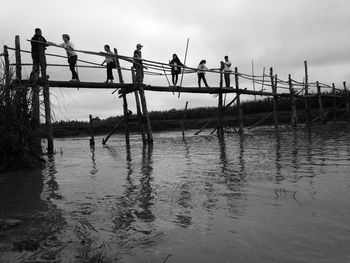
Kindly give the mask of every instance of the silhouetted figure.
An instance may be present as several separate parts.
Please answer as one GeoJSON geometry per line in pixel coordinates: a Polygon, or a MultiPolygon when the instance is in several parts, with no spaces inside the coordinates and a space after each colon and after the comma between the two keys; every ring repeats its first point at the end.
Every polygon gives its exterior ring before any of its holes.
{"type": "Polygon", "coordinates": [[[205,71],[209,70],[208,69],[205,64],[206,64],[206,60],[201,60],[197,68],[198,82],[198,86],[201,87],[201,81],[202,79],[206,87],[209,87],[206,81],[205,75],[205,71]]]}
{"type": "MultiPolygon", "coordinates": [[[[113,83],[113,79],[114,79],[112,70],[117,67],[116,66],[115,60],[113,56],[105,56],[105,60],[103,61],[101,65],[104,65],[102,64],[106,63],[107,71],[107,80],[104,82],[107,83],[110,81],[110,83],[113,83]]],[[[105,45],[104,48],[107,54],[114,55],[111,51],[109,45],[105,45]]]]}
{"type": "Polygon", "coordinates": [[[48,44],[46,40],[42,35],[42,32],[40,28],[36,28],[35,30],[35,34],[32,38],[31,45],[31,52],[33,63],[32,71],[30,75],[31,80],[35,79],[35,80],[39,79],[39,68],[40,66],[41,76],[43,79],[47,79],[46,70],[47,65],[46,62],[45,51],[48,44]]]}
{"type": "Polygon", "coordinates": [[[178,80],[178,76],[181,72],[181,67],[178,66],[184,66],[182,62],[181,62],[176,54],[173,54],[173,58],[169,63],[171,67],[172,81],[174,86],[176,85],[178,80]]]}

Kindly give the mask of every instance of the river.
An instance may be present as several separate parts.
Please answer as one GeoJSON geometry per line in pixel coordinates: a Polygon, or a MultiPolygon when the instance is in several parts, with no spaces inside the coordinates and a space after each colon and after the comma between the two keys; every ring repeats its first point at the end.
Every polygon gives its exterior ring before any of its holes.
{"type": "MultiPolygon", "coordinates": [[[[182,138],[181,132],[154,133],[154,145],[143,146],[140,135],[132,133],[130,146],[126,148],[124,137],[120,135],[113,135],[106,146],[101,146],[102,136],[96,137],[96,146],[91,150],[88,137],[55,139],[56,155],[46,157],[47,163],[43,169],[8,173],[0,175],[0,216],[3,220],[20,218],[18,224],[24,224],[23,218],[33,218],[42,210],[60,218],[49,221],[55,225],[54,246],[62,245],[53,258],[58,258],[63,262],[78,262],[85,257],[96,258],[102,262],[315,262],[350,262],[350,126],[343,124],[330,124],[323,126],[313,126],[310,130],[303,128],[293,129],[284,127],[277,133],[270,127],[261,127],[241,135],[234,133],[227,134],[221,139],[205,131],[196,137],[193,131],[186,131],[186,138],[182,138]]],[[[0,257],[4,263],[11,258],[29,258],[35,252],[11,252],[7,249],[10,237],[18,241],[20,234],[13,225],[11,234],[0,234],[0,257]]]]}

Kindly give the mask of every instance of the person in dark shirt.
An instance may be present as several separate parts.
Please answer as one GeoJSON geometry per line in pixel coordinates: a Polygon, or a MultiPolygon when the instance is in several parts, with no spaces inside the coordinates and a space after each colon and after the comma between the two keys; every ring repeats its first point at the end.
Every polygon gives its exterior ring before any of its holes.
{"type": "Polygon", "coordinates": [[[47,79],[46,70],[46,66],[47,66],[46,62],[45,51],[48,44],[46,40],[42,35],[42,32],[40,28],[36,28],[35,30],[35,34],[32,38],[31,45],[32,58],[33,62],[33,66],[30,78],[33,79],[38,79],[39,77],[39,68],[40,66],[41,76],[43,79],[47,79]]]}
{"type": "Polygon", "coordinates": [[[143,69],[146,68],[147,70],[147,68],[143,66],[141,48],[144,47],[140,44],[137,44],[136,47],[136,51],[135,49],[133,57],[134,61],[133,66],[135,68],[136,72],[136,83],[141,84],[143,83],[144,73],[143,69]]]}
{"type": "Polygon", "coordinates": [[[179,66],[184,66],[182,62],[180,60],[176,54],[173,54],[173,58],[169,63],[171,67],[172,81],[174,86],[176,86],[178,80],[178,76],[181,72],[181,67],[179,66]]]}

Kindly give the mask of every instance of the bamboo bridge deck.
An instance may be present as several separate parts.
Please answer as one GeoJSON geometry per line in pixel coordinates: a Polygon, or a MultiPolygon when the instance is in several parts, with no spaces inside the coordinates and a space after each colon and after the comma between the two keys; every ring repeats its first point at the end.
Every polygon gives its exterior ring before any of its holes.
{"type": "MultiPolygon", "coordinates": [[[[119,97],[123,99],[123,106],[124,118],[103,141],[104,145],[110,136],[120,125],[124,125],[126,142],[129,145],[129,131],[128,124],[130,112],[128,108],[127,95],[133,93],[135,97],[137,111],[142,137],[144,143],[153,143],[152,129],[148,114],[145,91],[154,92],[183,93],[206,94],[217,94],[218,106],[218,112],[210,121],[217,120],[217,134],[222,136],[224,132],[223,125],[223,118],[226,109],[235,103],[238,110],[239,127],[238,132],[243,132],[242,112],[240,99],[240,95],[250,95],[268,97],[273,98],[273,112],[268,114],[267,118],[273,114],[276,129],[278,129],[278,99],[282,97],[289,98],[291,107],[291,125],[295,127],[298,123],[296,111],[296,99],[304,99],[306,125],[311,125],[310,106],[310,99],[317,99],[320,114],[318,118],[323,124],[327,121],[323,106],[323,98],[333,98],[333,111],[336,111],[336,100],[342,99],[347,119],[350,123],[349,93],[344,80],[342,87],[316,82],[310,83],[308,79],[307,61],[304,61],[305,74],[303,82],[293,80],[290,74],[287,81],[279,79],[271,66],[269,74],[265,74],[264,68],[263,75],[259,76],[240,73],[236,67],[230,74],[234,79],[234,87],[227,88],[223,86],[223,71],[216,69],[207,70],[207,74],[217,74],[220,78],[220,85],[216,87],[188,87],[182,86],[183,75],[196,73],[197,69],[182,65],[181,81],[179,86],[171,86],[168,77],[171,73],[171,64],[142,59],[146,74],[165,77],[169,85],[163,86],[152,85],[151,83],[140,84],[135,81],[136,75],[133,67],[129,68],[121,67],[119,60],[135,65],[134,57],[120,56],[115,48],[112,55],[107,53],[78,50],[74,51],[90,55],[103,57],[110,56],[116,61],[116,68],[120,83],[83,82],[50,80],[38,80],[33,83],[22,79],[22,66],[31,66],[31,63],[22,63],[21,53],[32,53],[29,51],[21,50],[19,36],[15,37],[15,49],[4,45],[4,51],[0,56],[4,57],[5,81],[6,86],[20,86],[24,85],[32,88],[32,96],[31,100],[34,128],[38,129],[40,125],[40,107],[39,86],[43,87],[43,92],[48,143],[48,152],[53,153],[53,141],[51,119],[50,96],[49,88],[58,88],[99,89],[108,89],[113,90],[112,94],[118,91],[119,97]],[[125,83],[123,79],[122,70],[131,72],[133,83],[125,83]],[[254,89],[240,88],[239,79],[251,82],[254,89]],[[227,104],[223,103],[223,94],[235,93],[235,98],[227,104]],[[9,58],[9,49],[15,52],[16,63],[11,64],[9,58]],[[15,67],[15,79],[10,73],[10,66],[15,67]],[[255,84],[262,85],[261,90],[255,90],[255,84]],[[312,92],[312,88],[317,92],[312,92]]],[[[98,69],[106,69],[100,64],[81,60],[77,60],[88,65],[79,65],[79,67],[98,69]]],[[[47,64],[48,67],[69,66],[65,64],[47,64]]],[[[45,55],[66,59],[66,57],[55,54],[47,54],[45,55]]],[[[93,120],[90,114],[90,125],[93,120]]],[[[200,130],[197,134],[205,128],[207,124],[200,130]]],[[[186,102],[185,112],[188,107],[186,102]]]]}

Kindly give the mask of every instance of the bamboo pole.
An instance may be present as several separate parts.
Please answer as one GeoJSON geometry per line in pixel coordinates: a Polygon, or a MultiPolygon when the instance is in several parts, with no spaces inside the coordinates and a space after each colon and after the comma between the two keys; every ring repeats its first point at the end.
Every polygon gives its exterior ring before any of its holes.
{"type": "Polygon", "coordinates": [[[89,125],[90,135],[91,137],[89,143],[90,141],[90,146],[94,146],[95,144],[94,138],[93,125],[93,119],[91,113],[89,116],[89,125]]]}
{"type": "Polygon", "coordinates": [[[130,142],[129,125],[128,126],[129,120],[129,115],[127,99],[126,94],[123,94],[122,99],[123,97],[123,112],[125,120],[125,123],[124,127],[125,131],[125,136],[126,144],[129,144],[130,142]]]}
{"type": "Polygon", "coordinates": [[[270,113],[265,116],[265,117],[254,124],[252,126],[248,127],[248,131],[249,130],[257,126],[264,121],[270,117],[274,112],[270,112],[270,113]]]}
{"type": "Polygon", "coordinates": [[[319,112],[320,120],[322,124],[325,124],[326,122],[324,111],[322,99],[321,94],[321,88],[319,83],[317,80],[316,84],[317,88],[318,101],[319,107],[319,112]]]}
{"type": "Polygon", "coordinates": [[[336,111],[336,99],[335,95],[336,95],[335,85],[336,84],[332,83],[332,92],[334,96],[333,99],[333,120],[335,124],[337,122],[336,111]]]}
{"type": "Polygon", "coordinates": [[[183,119],[181,122],[182,132],[182,136],[184,140],[185,137],[185,131],[184,133],[185,128],[185,124],[187,112],[188,101],[186,101],[185,108],[184,112],[183,119]]]}
{"type": "Polygon", "coordinates": [[[346,85],[346,81],[343,82],[344,92],[345,105],[346,111],[346,116],[347,122],[350,122],[350,113],[349,98],[346,85]]]}
{"type": "Polygon", "coordinates": [[[118,52],[116,48],[114,48],[114,54],[116,55],[115,60],[118,74],[119,80],[119,82],[122,84],[124,84],[124,82],[121,69],[120,66],[118,55],[118,52]]]}
{"type": "MultiPolygon", "coordinates": [[[[110,133],[107,135],[105,139],[102,139],[102,144],[105,145],[110,137],[117,129],[122,123],[126,121],[126,120],[125,116],[119,123],[117,123],[110,133]]],[[[128,146],[129,146],[129,143],[125,144],[128,146]]]]}
{"type": "Polygon", "coordinates": [[[308,70],[307,61],[304,61],[305,75],[305,91],[304,95],[305,111],[305,118],[306,126],[310,126],[311,124],[311,117],[310,110],[308,102],[308,97],[307,97],[309,89],[308,91],[309,84],[308,86],[308,70]]]}
{"type": "Polygon", "coordinates": [[[223,95],[221,91],[222,91],[223,83],[222,78],[223,80],[223,71],[221,71],[220,74],[220,92],[218,98],[218,125],[217,134],[220,136],[222,136],[224,132],[223,129],[223,95]]]}
{"type": "Polygon", "coordinates": [[[273,69],[274,68],[270,67],[270,75],[271,85],[273,96],[273,105],[274,119],[275,129],[278,130],[278,123],[277,106],[277,75],[273,76],[273,69]]]}
{"type": "Polygon", "coordinates": [[[236,94],[237,100],[238,115],[239,123],[239,128],[238,132],[241,133],[243,132],[243,127],[242,112],[240,100],[239,82],[238,75],[238,69],[239,68],[235,67],[235,83],[237,95],[236,94]]]}
{"type": "Polygon", "coordinates": [[[296,127],[298,123],[297,116],[296,105],[296,101],[295,92],[292,83],[291,75],[289,73],[288,78],[289,88],[291,96],[290,101],[291,99],[291,108],[292,112],[291,117],[291,125],[292,127],[296,127]]]}
{"type": "MultiPolygon", "coordinates": [[[[134,91],[136,105],[138,120],[139,120],[139,124],[142,136],[142,140],[144,144],[147,142],[146,135],[145,127],[143,118],[140,105],[140,101],[139,96],[137,90],[134,91]]],[[[135,71],[133,67],[131,69],[132,76],[132,80],[134,84],[135,86],[136,84],[136,80],[135,71]]]]}
{"type": "Polygon", "coordinates": [[[49,85],[47,80],[45,80],[45,84],[43,88],[43,92],[45,111],[45,122],[47,141],[47,150],[48,154],[52,154],[54,153],[53,136],[52,126],[51,119],[51,109],[50,98],[49,85]]]}
{"type": "Polygon", "coordinates": [[[20,38],[17,34],[15,37],[15,48],[16,66],[16,77],[17,81],[21,82],[22,80],[22,70],[21,61],[20,44],[20,38]]]}
{"type": "MultiPolygon", "coordinates": [[[[215,117],[216,119],[218,115],[217,114],[209,120],[201,129],[194,134],[195,135],[197,135],[202,131],[214,120],[215,120],[215,117]]],[[[230,106],[238,99],[238,95],[236,95],[236,97],[229,103],[224,107],[224,111],[230,106]]]]}
{"type": "Polygon", "coordinates": [[[141,100],[141,105],[142,109],[145,119],[146,128],[147,136],[147,140],[149,144],[153,144],[153,136],[152,132],[151,125],[149,118],[147,107],[147,106],[144,89],[143,89],[142,85],[139,85],[139,92],[141,100]]]}

